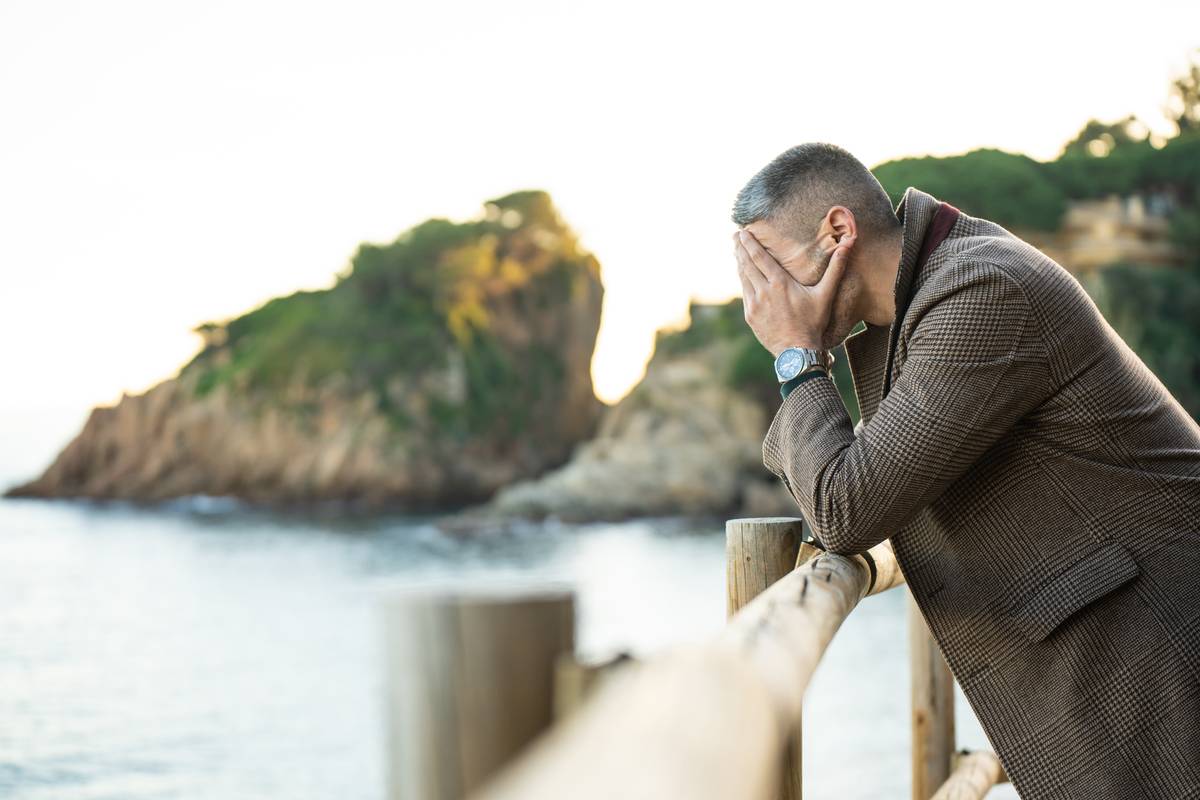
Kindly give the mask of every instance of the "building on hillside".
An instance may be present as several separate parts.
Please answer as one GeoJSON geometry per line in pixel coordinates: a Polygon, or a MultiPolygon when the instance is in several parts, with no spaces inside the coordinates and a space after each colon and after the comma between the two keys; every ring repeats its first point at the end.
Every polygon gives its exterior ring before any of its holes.
{"type": "Polygon", "coordinates": [[[1177,206],[1175,198],[1167,193],[1156,192],[1122,197],[1114,195],[1102,199],[1070,202],[1059,230],[1053,233],[1018,232],[1021,236],[1074,273],[1082,273],[1120,263],[1168,267],[1180,266],[1184,260],[1169,239],[1170,224],[1169,218],[1177,206]]]}

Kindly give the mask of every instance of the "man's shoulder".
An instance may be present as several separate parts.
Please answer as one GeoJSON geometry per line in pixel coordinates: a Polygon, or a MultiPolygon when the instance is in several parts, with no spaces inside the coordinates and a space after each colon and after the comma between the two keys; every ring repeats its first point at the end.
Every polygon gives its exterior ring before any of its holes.
{"type": "Polygon", "coordinates": [[[913,306],[927,306],[947,302],[961,302],[991,298],[1011,302],[1015,300],[1028,301],[1029,295],[1036,291],[1038,282],[1044,279],[1045,265],[1038,265],[1035,258],[1028,254],[1017,252],[1006,246],[997,246],[990,243],[974,243],[969,246],[945,255],[935,269],[929,271],[913,296],[913,306]]]}
{"type": "Polygon", "coordinates": [[[1020,287],[1033,288],[1048,281],[1078,284],[1064,267],[1034,245],[1000,225],[985,219],[962,214],[956,224],[952,238],[948,240],[946,266],[950,272],[976,270],[982,266],[997,270],[1020,287]]]}
{"type": "Polygon", "coordinates": [[[995,224],[982,219],[966,217],[967,226],[956,227],[938,261],[914,294],[905,321],[905,329],[912,334],[919,324],[932,318],[952,319],[958,325],[974,325],[981,328],[999,325],[1020,326],[1031,343],[1038,340],[1037,348],[1048,347],[1063,327],[1088,322],[1095,324],[1098,313],[1080,282],[1063,267],[1032,244],[995,224]]]}
{"type": "Polygon", "coordinates": [[[914,296],[904,315],[900,339],[901,357],[906,360],[919,350],[926,362],[957,363],[993,363],[1001,360],[1042,361],[1047,317],[1035,301],[1035,288],[1020,268],[1014,268],[1008,259],[964,254],[944,261],[914,296]]]}
{"type": "Polygon", "coordinates": [[[1008,291],[1020,291],[1033,305],[1042,305],[1047,298],[1056,298],[1060,301],[1082,298],[1085,294],[1081,285],[1064,267],[1028,241],[990,221],[963,215],[946,241],[937,266],[926,278],[918,291],[928,301],[956,293],[969,284],[991,283],[1008,291]]]}

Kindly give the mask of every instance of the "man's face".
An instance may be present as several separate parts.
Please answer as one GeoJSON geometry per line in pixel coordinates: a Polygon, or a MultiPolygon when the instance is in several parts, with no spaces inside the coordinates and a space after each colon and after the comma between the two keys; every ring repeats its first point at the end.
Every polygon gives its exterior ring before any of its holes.
{"type": "MultiPolygon", "coordinates": [[[[807,286],[815,285],[824,274],[833,252],[831,236],[827,253],[823,250],[820,240],[803,243],[783,234],[768,221],[760,220],[744,226],[797,282],[807,286]]],[[[823,336],[822,346],[828,350],[841,344],[861,318],[857,309],[862,283],[860,267],[853,259],[848,265],[835,294],[829,323],[823,336]]]]}

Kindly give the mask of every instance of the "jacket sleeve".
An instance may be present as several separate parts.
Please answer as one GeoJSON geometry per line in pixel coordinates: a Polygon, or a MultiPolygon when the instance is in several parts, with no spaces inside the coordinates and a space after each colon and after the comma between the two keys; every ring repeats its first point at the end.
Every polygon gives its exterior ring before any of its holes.
{"type": "Polygon", "coordinates": [[[925,312],[909,339],[906,357],[891,388],[872,418],[856,432],[831,378],[821,377],[797,385],[778,410],[763,442],[763,464],[782,479],[821,542],[831,553],[861,553],[890,536],[970,469],[1008,431],[1043,399],[1049,389],[1048,366],[1030,305],[1021,287],[998,266],[980,264],[954,268],[960,278],[925,312]]]}

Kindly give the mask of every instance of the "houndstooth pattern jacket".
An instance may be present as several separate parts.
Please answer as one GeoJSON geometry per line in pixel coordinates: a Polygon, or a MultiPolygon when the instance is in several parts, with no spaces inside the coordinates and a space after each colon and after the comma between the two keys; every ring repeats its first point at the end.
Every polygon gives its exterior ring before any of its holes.
{"type": "Polygon", "coordinates": [[[868,326],[845,342],[863,422],[855,430],[831,378],[818,377],[797,385],[778,409],[763,443],[764,465],[783,480],[821,543],[834,553],[859,553],[889,537],[914,599],[1022,800],[1200,799],[1200,427],[1110,327],[1076,280],[1055,262],[996,223],[962,214],[919,271],[916,256],[939,201],[910,186],[896,210],[904,224],[902,256],[896,281],[897,319],[891,326],[868,326]]]}

